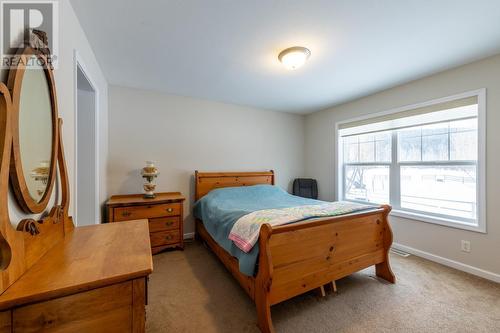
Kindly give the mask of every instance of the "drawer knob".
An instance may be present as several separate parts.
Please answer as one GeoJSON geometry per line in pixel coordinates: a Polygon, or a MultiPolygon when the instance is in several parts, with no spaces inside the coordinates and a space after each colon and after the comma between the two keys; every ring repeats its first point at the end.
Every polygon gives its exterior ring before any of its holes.
{"type": "Polygon", "coordinates": [[[164,238],[167,240],[169,240],[173,239],[173,236],[172,235],[168,235],[164,238]]]}
{"type": "Polygon", "coordinates": [[[167,221],[166,224],[166,226],[171,226],[175,223],[172,221],[167,221]]]}
{"type": "Polygon", "coordinates": [[[167,208],[166,211],[170,213],[171,212],[173,212],[173,208],[167,208]]]}
{"type": "Polygon", "coordinates": [[[131,215],[131,212],[125,211],[123,213],[122,211],[122,216],[126,217],[131,215]]]}

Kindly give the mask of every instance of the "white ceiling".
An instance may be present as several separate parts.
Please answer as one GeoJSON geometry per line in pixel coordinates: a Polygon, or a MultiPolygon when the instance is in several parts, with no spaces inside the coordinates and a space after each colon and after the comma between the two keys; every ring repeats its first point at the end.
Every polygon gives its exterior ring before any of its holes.
{"type": "Polygon", "coordinates": [[[302,113],[315,111],[500,52],[500,0],[494,0],[302,0],[135,0],[71,0],[73,6],[110,84],[135,87],[273,110],[302,113]],[[296,71],[286,71],[277,60],[278,53],[283,49],[294,45],[307,46],[313,53],[305,66],[296,71]]]}

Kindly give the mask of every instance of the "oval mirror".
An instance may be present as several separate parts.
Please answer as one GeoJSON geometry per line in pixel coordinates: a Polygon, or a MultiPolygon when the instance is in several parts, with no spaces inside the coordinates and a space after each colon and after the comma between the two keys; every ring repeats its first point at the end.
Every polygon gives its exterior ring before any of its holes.
{"type": "Polygon", "coordinates": [[[52,71],[44,66],[44,56],[36,53],[32,49],[27,49],[24,58],[29,65],[16,68],[9,73],[9,83],[11,87],[14,108],[13,119],[14,126],[13,131],[13,167],[11,167],[11,176],[14,192],[21,207],[28,213],[41,213],[47,206],[53,186],[56,162],[57,114],[52,71]]]}
{"type": "Polygon", "coordinates": [[[20,157],[23,168],[24,176],[29,194],[34,201],[38,203],[40,202],[48,187],[52,150],[52,138],[53,134],[52,121],[52,108],[49,88],[43,67],[36,65],[25,71],[21,87],[21,91],[19,107],[19,147],[20,157]]]}

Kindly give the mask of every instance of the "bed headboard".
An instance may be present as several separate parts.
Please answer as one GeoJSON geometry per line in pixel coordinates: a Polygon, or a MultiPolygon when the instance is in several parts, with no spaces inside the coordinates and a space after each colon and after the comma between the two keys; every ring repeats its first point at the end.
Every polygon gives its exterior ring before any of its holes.
{"type": "Polygon", "coordinates": [[[272,169],[271,171],[257,172],[203,172],[195,171],[195,200],[199,200],[210,191],[217,188],[232,187],[257,185],[258,184],[266,184],[275,185],[274,172],[272,169]]]}

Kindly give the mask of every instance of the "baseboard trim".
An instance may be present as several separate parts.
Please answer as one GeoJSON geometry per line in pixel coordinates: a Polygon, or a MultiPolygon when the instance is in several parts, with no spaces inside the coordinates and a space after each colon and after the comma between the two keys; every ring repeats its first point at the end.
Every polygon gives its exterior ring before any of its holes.
{"type": "Polygon", "coordinates": [[[186,233],[183,235],[183,239],[186,240],[194,239],[195,235],[195,232],[190,232],[192,233],[186,233]]]}
{"type": "Polygon", "coordinates": [[[407,246],[397,243],[393,243],[393,248],[404,251],[419,257],[450,267],[473,275],[478,276],[497,283],[500,283],[500,274],[498,274],[488,271],[472,266],[456,261],[442,257],[423,251],[407,246]]]}

